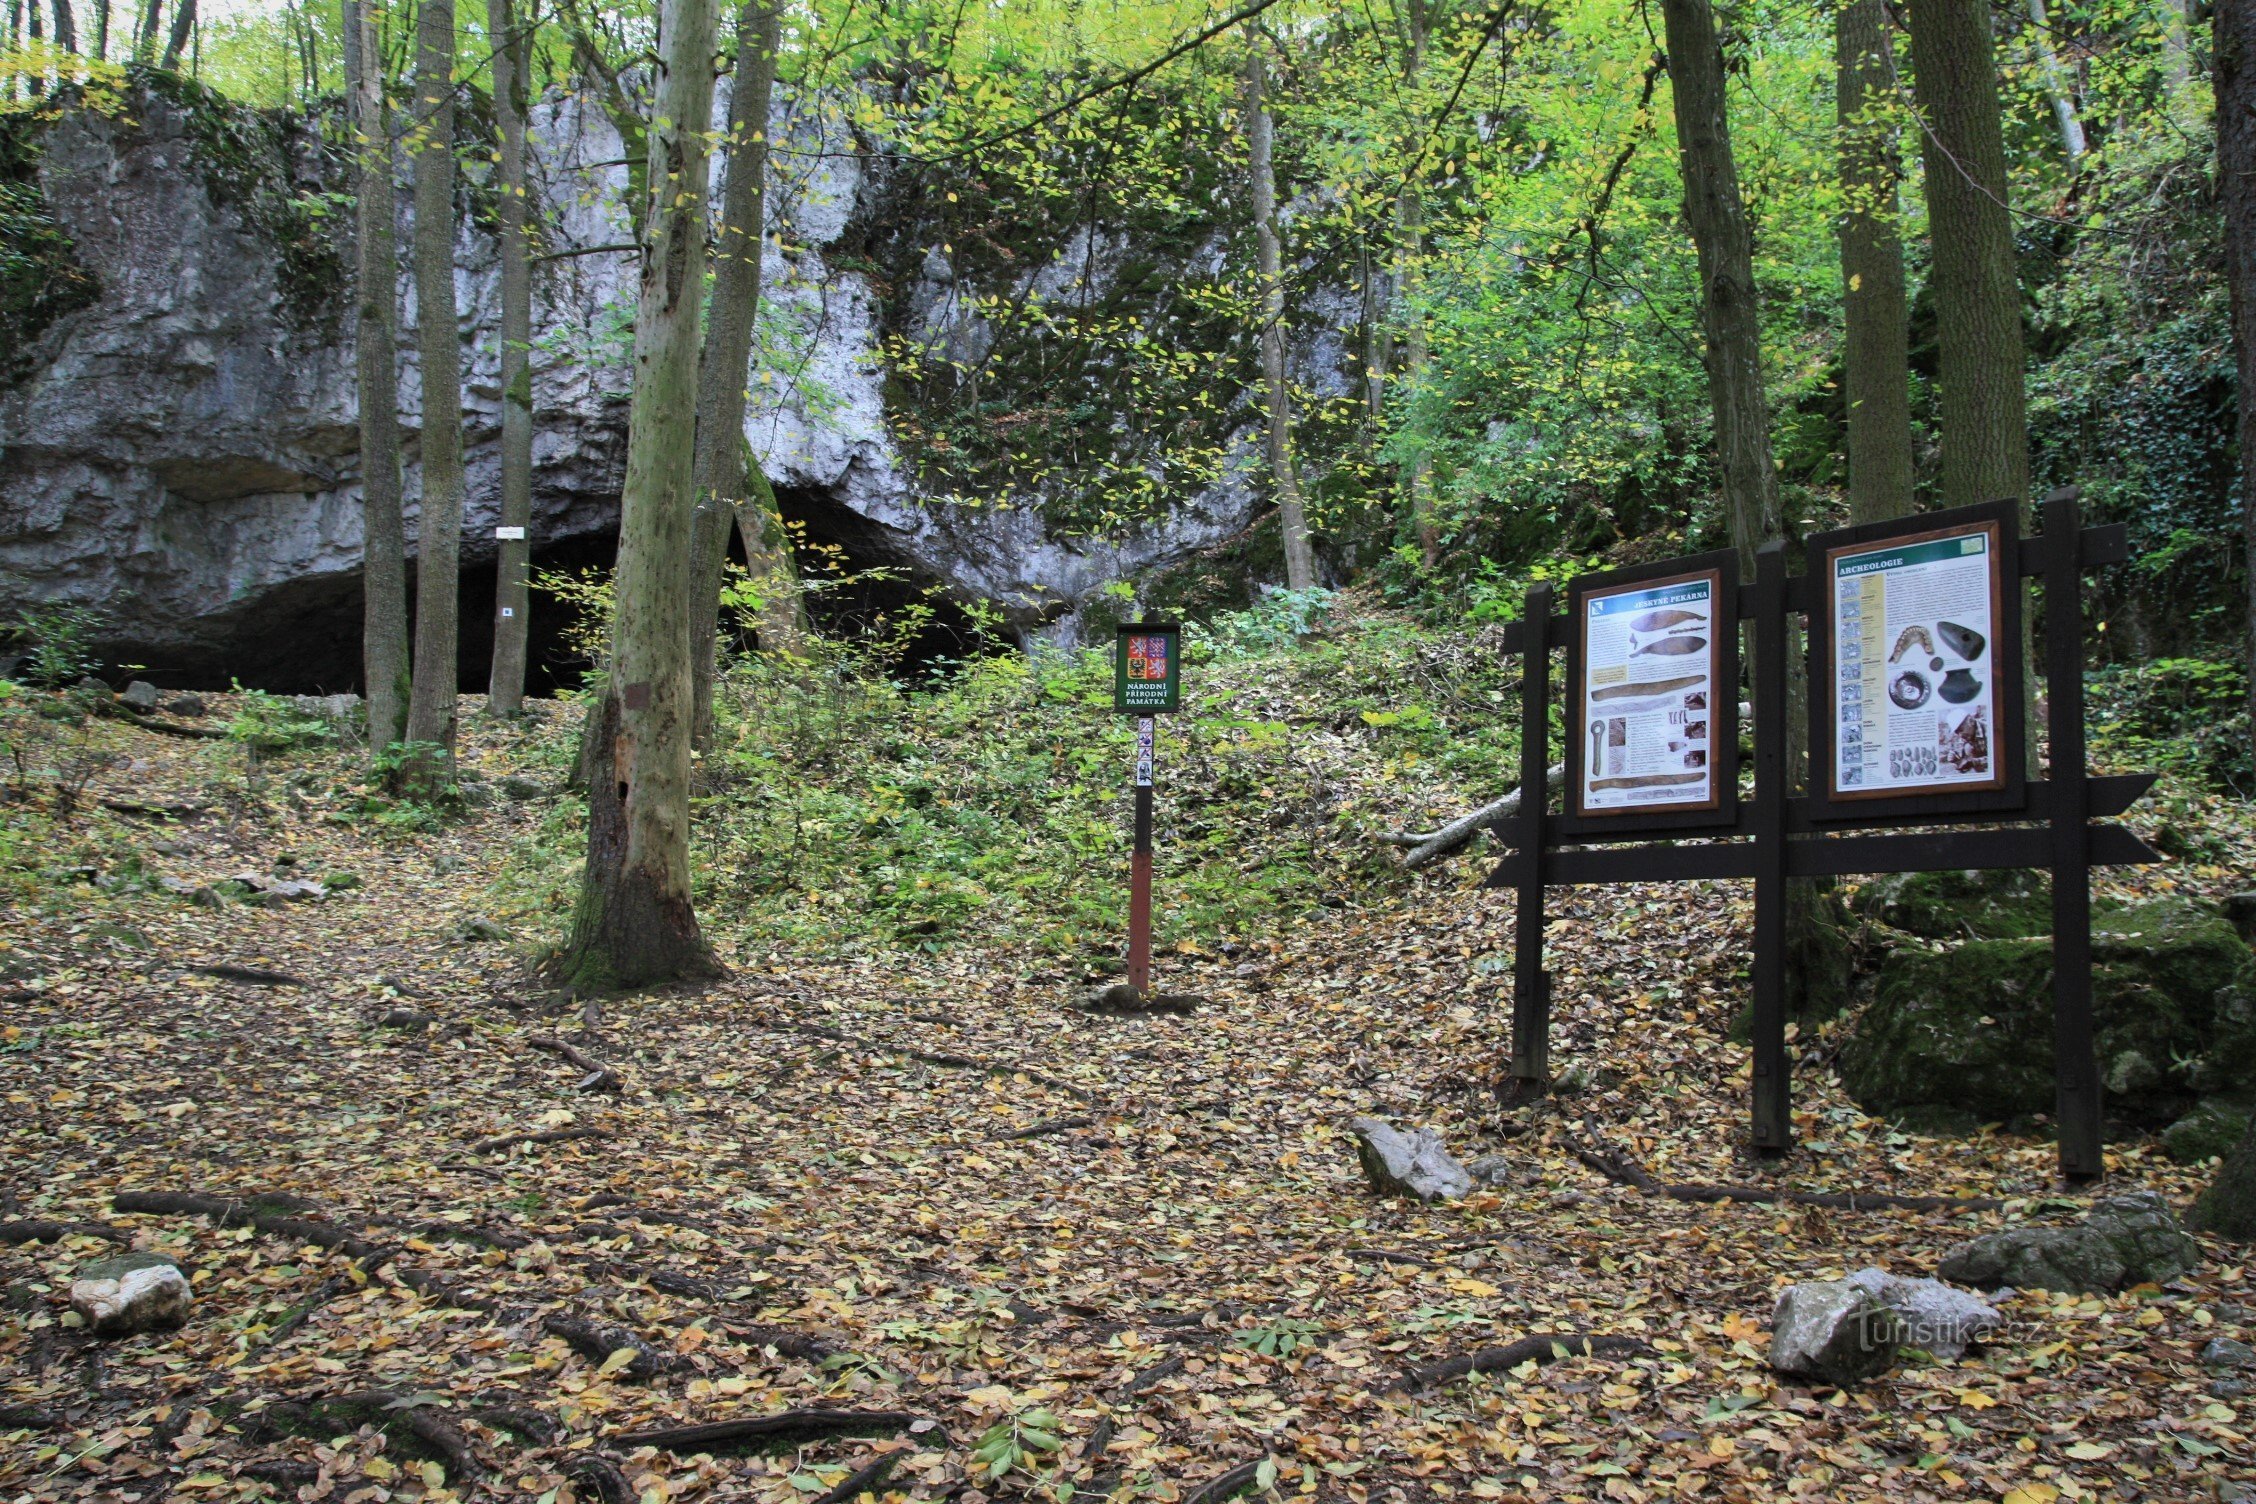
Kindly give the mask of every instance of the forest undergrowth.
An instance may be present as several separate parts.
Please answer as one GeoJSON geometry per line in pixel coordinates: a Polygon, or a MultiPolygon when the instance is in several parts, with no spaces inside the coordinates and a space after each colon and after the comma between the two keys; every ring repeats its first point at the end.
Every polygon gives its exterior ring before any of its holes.
{"type": "MultiPolygon", "coordinates": [[[[1189,1017],[1101,1018],[1072,1005],[1117,950],[1126,736],[1090,663],[989,661],[924,690],[842,681],[796,708],[739,683],[697,805],[701,911],[732,969],[708,991],[610,1001],[553,994],[531,965],[560,930],[578,813],[561,786],[575,717],[493,727],[464,702],[466,798],[443,810],[384,799],[318,715],[263,697],[212,696],[202,738],[38,710],[54,697],[14,693],[0,925],[0,1224],[64,1223],[0,1247],[0,1498],[669,1499],[1285,1499],[2198,1499],[2251,1472],[2246,1403],[2213,1395],[2197,1350],[2256,1306],[2244,1247],[2214,1240],[2185,1280],[2108,1297],[2013,1296],[2006,1338],[1949,1363],[1918,1358],[1852,1393],[1782,1381],[1763,1359],[1777,1289],[1872,1264],[1925,1275],[1946,1246],[2007,1221],[2072,1220],[2092,1194],[2058,1189],[2048,1140],[1992,1127],[1962,1139],[1900,1132],[1850,1103],[1828,1068],[1843,1022],[1796,1034],[1798,1152],[1772,1163],[1744,1151],[1748,1058],[1727,1036],[1743,994],[1750,902],[1737,884],[1578,890],[1558,901],[1555,1094],[1501,1107],[1512,898],[1479,890],[1477,857],[1406,875],[1373,833],[1429,825],[1490,795],[1512,759],[1509,677],[1489,644],[1356,607],[1314,641],[1248,617],[1191,661],[1195,708],[1163,735],[1162,984],[1206,999],[1189,1017]],[[127,1243],[178,1258],[198,1298],[181,1330],[96,1342],[65,1314],[72,1270],[127,1243]],[[1355,1113],[1434,1125],[1459,1157],[1504,1156],[1498,1184],[1435,1207],[1373,1199],[1343,1125],[1355,1113]],[[1609,1183],[1577,1151],[1626,1154],[1665,1180],[1998,1199],[1978,1212],[1680,1203],[1609,1183]],[[1506,1369],[1426,1384],[1423,1365],[1553,1335],[1506,1369]]],[[[2104,879],[2112,896],[2225,893],[2256,847],[2246,802],[2184,771],[2129,818],[2174,859],[2104,879]]],[[[2130,1137],[2109,1146],[2110,1190],[2150,1186],[2183,1205],[2205,1176],[2130,1137]]],[[[2118,694],[2114,736],[2164,736],[2166,715],[2118,694]]]]}

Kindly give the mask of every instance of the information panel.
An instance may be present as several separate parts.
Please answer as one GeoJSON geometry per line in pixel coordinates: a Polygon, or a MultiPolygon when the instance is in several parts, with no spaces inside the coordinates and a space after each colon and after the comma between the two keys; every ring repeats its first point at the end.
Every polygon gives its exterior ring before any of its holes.
{"type": "Polygon", "coordinates": [[[1724,588],[1719,570],[1697,573],[1579,594],[1579,673],[1570,732],[1578,737],[1575,812],[1590,816],[1642,810],[1689,810],[1719,805],[1713,729],[1721,676],[1722,638],[1731,616],[1718,610],[1724,588]]]}
{"type": "Polygon", "coordinates": [[[1836,798],[1851,798],[1999,788],[2006,783],[1999,737],[2000,534],[1994,521],[1874,543],[1828,549],[1823,587],[1831,614],[1832,684],[1836,714],[1831,789],[1836,798]]]}

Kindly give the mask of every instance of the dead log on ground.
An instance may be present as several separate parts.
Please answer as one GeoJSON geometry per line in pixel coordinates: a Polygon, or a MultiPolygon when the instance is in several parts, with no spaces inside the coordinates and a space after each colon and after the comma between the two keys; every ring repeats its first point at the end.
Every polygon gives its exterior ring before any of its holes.
{"type": "MultiPolygon", "coordinates": [[[[1477,832],[1519,811],[1523,792],[1516,788],[1499,798],[1428,833],[1394,832],[1377,837],[1385,844],[1409,847],[1402,865],[1408,869],[1417,869],[1464,846],[1477,832]]],[[[1546,772],[1546,792],[1562,786],[1564,781],[1564,763],[1551,765],[1546,772]]]]}
{"type": "Polygon", "coordinates": [[[1394,1387],[1398,1389],[1422,1390],[1476,1373],[1504,1372],[1530,1361],[1543,1365],[1562,1357],[1589,1356],[1610,1357],[1646,1354],[1654,1351],[1643,1339],[1583,1333],[1536,1334],[1503,1347],[1487,1348],[1436,1363],[1411,1366],[1394,1387]]]}
{"type": "Polygon", "coordinates": [[[1614,1151],[1575,1145],[1572,1152],[1580,1162],[1616,1183],[1631,1186],[1643,1193],[1691,1203],[1793,1204],[1848,1211],[1883,1210],[1962,1212],[1997,1210],[2005,1203],[1996,1198],[1928,1196],[1870,1192],[1816,1192],[1785,1188],[1711,1184],[1668,1184],[1660,1182],[1632,1160],[1614,1151]]]}
{"type": "Polygon", "coordinates": [[[759,1448],[835,1436],[893,1435],[910,1429],[920,1418],[909,1413],[813,1409],[797,1409],[759,1417],[632,1433],[609,1438],[610,1445],[628,1448],[650,1446],[686,1455],[721,1447],[759,1448]]]}

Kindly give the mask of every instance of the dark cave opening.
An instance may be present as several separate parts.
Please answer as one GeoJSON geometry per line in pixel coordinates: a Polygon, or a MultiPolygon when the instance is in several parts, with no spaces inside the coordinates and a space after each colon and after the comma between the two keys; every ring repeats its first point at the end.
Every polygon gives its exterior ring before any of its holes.
{"type": "MultiPolygon", "coordinates": [[[[934,678],[958,662],[1011,650],[1011,643],[983,630],[963,604],[906,563],[883,527],[840,503],[821,488],[775,488],[778,509],[793,543],[811,622],[826,636],[850,642],[884,641],[898,636],[898,650],[887,670],[913,682],[934,678]],[[923,619],[909,626],[912,615],[923,619]]],[[[740,538],[732,545],[732,557],[740,564],[744,558],[740,538]]]]}

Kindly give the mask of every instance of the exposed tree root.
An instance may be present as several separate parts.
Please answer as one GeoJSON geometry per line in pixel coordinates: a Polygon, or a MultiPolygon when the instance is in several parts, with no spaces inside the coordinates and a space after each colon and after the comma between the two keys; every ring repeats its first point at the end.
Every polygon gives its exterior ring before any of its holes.
{"type": "Polygon", "coordinates": [[[30,1405],[0,1404],[0,1430],[14,1430],[18,1429],[38,1431],[60,1428],[65,1422],[60,1414],[42,1407],[30,1405]]]}
{"type": "Polygon", "coordinates": [[[834,1349],[810,1335],[784,1328],[755,1324],[724,1324],[722,1329],[735,1338],[756,1347],[772,1348],[781,1356],[817,1364],[832,1356],[834,1349]]]}
{"type": "MultiPolygon", "coordinates": [[[[279,1198],[236,1199],[195,1193],[123,1191],[113,1197],[113,1209],[122,1213],[202,1216],[222,1227],[248,1226],[264,1234],[283,1237],[346,1255],[371,1268],[389,1258],[395,1250],[362,1238],[333,1223],[313,1221],[276,1209],[284,1204],[279,1198]]],[[[290,1198],[289,1204],[304,1210],[303,1198],[290,1198]]]]}
{"type": "Polygon", "coordinates": [[[1074,1115],[1043,1120],[1026,1128],[995,1135],[997,1141],[1020,1141],[1093,1126],[1094,1120],[1087,1115],[1074,1115]]]}
{"type": "Polygon", "coordinates": [[[646,1380],[681,1366],[683,1360],[677,1356],[659,1351],[638,1335],[625,1328],[613,1324],[565,1314],[550,1314],[543,1319],[543,1327],[550,1334],[560,1338],[591,1362],[602,1363],[619,1351],[631,1351],[634,1355],[618,1372],[629,1379],[646,1380]]]}
{"type": "Polygon", "coordinates": [[[302,978],[277,970],[226,963],[216,963],[190,966],[192,972],[255,985],[314,989],[314,984],[302,978]]]}
{"type": "Polygon", "coordinates": [[[605,1504],[636,1504],[636,1495],[631,1485],[617,1465],[608,1458],[590,1453],[576,1454],[563,1468],[566,1475],[586,1487],[605,1504]]]}
{"type": "Polygon", "coordinates": [[[1624,1356],[1651,1353],[1651,1347],[1641,1339],[1583,1333],[1536,1334],[1503,1347],[1487,1348],[1436,1363],[1412,1366],[1394,1387],[1398,1389],[1422,1390],[1472,1374],[1507,1371],[1529,1361],[1544,1364],[1563,1356],[1624,1356]]]}
{"type": "Polygon", "coordinates": [[[17,1244],[35,1242],[58,1242],[69,1236],[86,1236],[102,1238],[122,1246],[130,1245],[131,1236],[122,1230],[105,1224],[30,1219],[0,1222],[0,1244],[17,1244]]]}
{"type": "Polygon", "coordinates": [[[1256,1461],[1242,1464],[1210,1480],[1196,1489],[1183,1495],[1180,1504],[1220,1504],[1256,1487],[1261,1462],[1256,1461]]]}
{"type": "Polygon", "coordinates": [[[893,1435],[906,1430],[920,1418],[907,1413],[812,1409],[797,1409],[754,1418],[632,1433],[611,1438],[611,1445],[623,1447],[652,1446],[685,1455],[725,1448],[755,1449],[833,1436],[893,1435]]]}
{"type": "Polygon", "coordinates": [[[815,1500],[812,1504],[849,1504],[864,1493],[879,1491],[900,1462],[902,1453],[897,1449],[881,1453],[815,1500]]]}
{"type": "MultiPolygon", "coordinates": [[[[1377,837],[1384,844],[1408,847],[1403,864],[1405,868],[1416,869],[1456,850],[1469,842],[1476,833],[1519,810],[1523,792],[1516,788],[1499,798],[1428,833],[1395,832],[1377,837]]],[[[1546,791],[1564,785],[1564,763],[1551,765],[1546,772],[1546,791]]]]}
{"type": "Polygon", "coordinates": [[[623,1091],[623,1080],[615,1069],[596,1060],[561,1039],[547,1036],[528,1036],[525,1041],[529,1048],[558,1056],[586,1074],[579,1084],[579,1090],[611,1093],[623,1091]]]}
{"type": "Polygon", "coordinates": [[[1666,1184],[1658,1181],[1628,1157],[1602,1148],[1575,1146],[1573,1152],[1578,1160],[1615,1183],[1631,1186],[1646,1194],[1695,1203],[1793,1204],[1848,1211],[1891,1209],[1896,1210],[1958,1212],[1997,1210],[2004,1203],[1996,1198],[1924,1196],[1869,1192],[1845,1193],[1807,1191],[1785,1188],[1705,1184],[1666,1184]]]}
{"type": "Polygon", "coordinates": [[[465,1152],[480,1154],[498,1152],[524,1144],[542,1145],[573,1141],[607,1139],[614,1137],[609,1131],[590,1127],[581,1127],[501,1135],[476,1142],[465,1152]]]}
{"type": "Polygon", "coordinates": [[[323,1282],[304,1300],[290,1310],[278,1324],[252,1343],[252,1347],[265,1347],[279,1343],[303,1325],[320,1307],[341,1293],[350,1282],[341,1277],[331,1277],[323,1282]]]}

